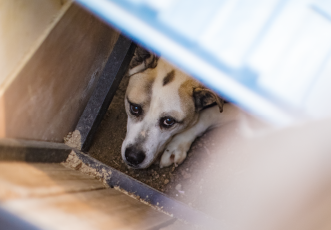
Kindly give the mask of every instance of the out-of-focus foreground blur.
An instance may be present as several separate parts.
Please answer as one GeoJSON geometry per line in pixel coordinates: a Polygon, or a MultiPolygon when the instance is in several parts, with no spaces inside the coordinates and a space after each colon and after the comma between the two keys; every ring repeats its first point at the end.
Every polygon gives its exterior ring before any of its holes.
{"type": "MultiPolygon", "coordinates": [[[[206,166],[201,168],[202,173],[201,177],[206,181],[204,194],[206,202],[204,209],[222,223],[223,228],[216,227],[216,229],[319,229],[330,229],[331,225],[330,213],[331,209],[331,171],[329,163],[331,158],[330,151],[331,151],[330,136],[331,120],[330,118],[319,121],[303,123],[283,129],[268,129],[259,134],[239,138],[238,131],[247,125],[235,123],[227,125],[221,137],[225,142],[218,146],[211,170],[206,170],[206,166]]],[[[190,190],[189,186],[186,190],[190,190]]]]}

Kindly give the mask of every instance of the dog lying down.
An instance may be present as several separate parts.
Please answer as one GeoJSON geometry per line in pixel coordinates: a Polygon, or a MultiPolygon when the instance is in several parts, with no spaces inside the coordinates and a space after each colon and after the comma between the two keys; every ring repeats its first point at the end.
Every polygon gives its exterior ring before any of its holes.
{"type": "Polygon", "coordinates": [[[209,129],[229,122],[236,117],[238,109],[230,104],[226,103],[213,92],[194,79],[169,64],[163,59],[156,56],[140,47],[138,47],[130,64],[130,68],[128,72],[130,78],[125,97],[125,106],[128,117],[127,126],[127,133],[122,145],[121,154],[124,161],[128,166],[138,169],[149,167],[158,157],[161,153],[160,167],[166,167],[173,164],[178,165],[183,162],[192,143],[195,139],[209,129]]]}

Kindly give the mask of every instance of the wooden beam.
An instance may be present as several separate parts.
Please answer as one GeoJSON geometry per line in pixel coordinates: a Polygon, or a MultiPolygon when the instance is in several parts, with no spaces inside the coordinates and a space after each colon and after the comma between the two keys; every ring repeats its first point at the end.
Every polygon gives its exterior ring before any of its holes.
{"type": "Polygon", "coordinates": [[[104,184],[93,177],[65,167],[59,163],[55,164],[47,163],[34,163],[34,164],[22,162],[0,162],[0,184],[1,188],[0,193],[0,200],[7,200],[37,197],[51,196],[68,193],[97,190],[106,188],[104,184]]]}
{"type": "Polygon", "coordinates": [[[57,163],[62,162],[66,160],[71,151],[71,148],[61,143],[57,143],[34,141],[21,140],[7,139],[0,139],[0,161],[19,161],[28,162],[51,163],[57,163]]]}
{"type": "Polygon", "coordinates": [[[121,80],[125,74],[128,68],[136,46],[131,40],[122,35],[121,34],[110,56],[99,80],[97,86],[88,102],[82,115],[79,120],[74,133],[74,136],[67,144],[83,151],[88,151],[89,148],[94,135],[109,107],[118,86],[121,80]]]}

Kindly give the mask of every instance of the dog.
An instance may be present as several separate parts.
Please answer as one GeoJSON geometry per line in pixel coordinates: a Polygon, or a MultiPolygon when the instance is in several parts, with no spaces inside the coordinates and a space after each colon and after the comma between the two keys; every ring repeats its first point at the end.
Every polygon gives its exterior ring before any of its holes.
{"type": "Polygon", "coordinates": [[[228,103],[224,104],[224,100],[215,93],[196,80],[179,70],[175,68],[162,58],[159,58],[152,53],[138,46],[131,61],[129,69],[127,74],[130,78],[125,97],[125,108],[128,116],[126,136],[122,144],[121,153],[123,160],[129,167],[137,169],[147,168],[162,154],[159,165],[161,168],[169,166],[173,164],[176,166],[183,162],[193,141],[207,130],[221,124],[231,121],[235,116],[237,109],[228,103]]]}

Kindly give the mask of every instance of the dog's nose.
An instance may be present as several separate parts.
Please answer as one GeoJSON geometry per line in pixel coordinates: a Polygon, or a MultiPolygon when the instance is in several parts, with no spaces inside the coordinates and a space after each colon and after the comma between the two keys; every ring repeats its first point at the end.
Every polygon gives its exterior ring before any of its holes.
{"type": "Polygon", "coordinates": [[[129,163],[135,166],[143,162],[145,158],[146,157],[144,152],[133,147],[127,147],[125,151],[125,157],[128,163],[129,163]]]}

